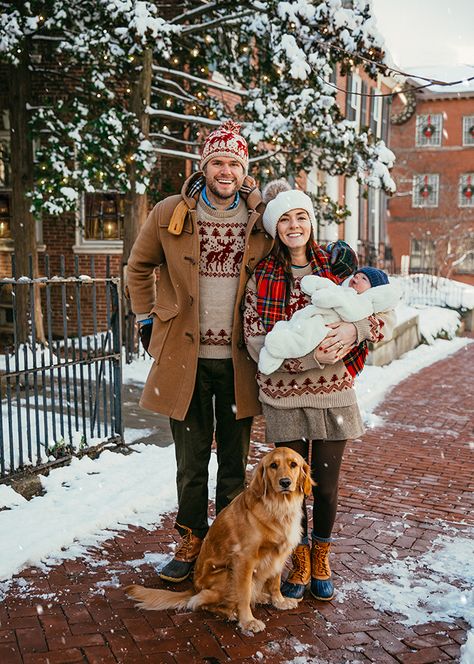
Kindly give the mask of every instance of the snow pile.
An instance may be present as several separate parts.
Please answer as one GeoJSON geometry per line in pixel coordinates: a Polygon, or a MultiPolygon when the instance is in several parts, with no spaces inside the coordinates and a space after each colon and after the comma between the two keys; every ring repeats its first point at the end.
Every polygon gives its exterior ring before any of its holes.
{"type": "Polygon", "coordinates": [[[21,494],[17,493],[14,489],[9,486],[2,484],[0,487],[0,510],[6,508],[10,509],[13,507],[18,506],[22,504],[28,502],[21,494]]]}
{"type": "MultiPolygon", "coordinates": [[[[442,535],[437,538],[429,551],[421,556],[396,559],[383,565],[367,569],[375,578],[345,585],[343,591],[358,590],[378,610],[398,613],[404,616],[400,623],[407,625],[417,625],[439,621],[452,623],[458,618],[464,619],[474,629],[474,568],[472,564],[474,557],[474,538],[459,536],[454,537],[442,535]]],[[[474,630],[470,630],[468,640],[461,652],[461,662],[466,664],[473,662],[474,648],[474,630]]]]}
{"type": "MultiPolygon", "coordinates": [[[[151,528],[160,522],[160,516],[175,509],[177,500],[174,478],[175,472],[174,446],[163,448],[141,444],[135,447],[135,453],[126,456],[107,451],[94,460],[84,456],[81,460],[74,458],[69,466],[56,469],[47,477],[40,478],[46,493],[27,502],[15,496],[12,489],[2,490],[0,497],[0,506],[17,506],[13,509],[0,511],[0,527],[2,534],[2,555],[0,561],[0,579],[6,579],[29,565],[53,564],[59,560],[70,559],[85,555],[89,548],[98,546],[121,530],[127,529],[127,524],[151,528]]],[[[214,490],[217,465],[216,456],[212,454],[210,468],[210,493],[214,490]]]]}
{"type": "Polygon", "coordinates": [[[401,303],[396,307],[397,323],[399,324],[415,316],[418,316],[419,322],[419,330],[423,341],[431,345],[437,338],[453,339],[456,335],[459,329],[461,321],[461,317],[458,311],[441,307],[432,307],[421,305],[414,307],[401,303]]]}

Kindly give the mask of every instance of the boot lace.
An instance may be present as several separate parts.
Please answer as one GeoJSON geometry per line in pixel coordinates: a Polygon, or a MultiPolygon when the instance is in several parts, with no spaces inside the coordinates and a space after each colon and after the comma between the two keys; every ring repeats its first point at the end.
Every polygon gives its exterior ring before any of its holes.
{"type": "Polygon", "coordinates": [[[331,576],[331,572],[329,564],[329,546],[324,546],[318,545],[313,548],[313,565],[315,569],[313,573],[315,572],[315,577],[324,576],[328,577],[331,576]]]}
{"type": "Polygon", "coordinates": [[[308,583],[308,579],[310,578],[310,562],[307,548],[303,546],[298,546],[292,554],[292,564],[293,568],[291,574],[291,583],[297,583],[304,584],[308,583]]]}
{"type": "Polygon", "coordinates": [[[192,530],[187,530],[183,536],[180,543],[175,551],[175,557],[177,553],[183,556],[183,557],[189,554],[192,547],[192,530]]]}

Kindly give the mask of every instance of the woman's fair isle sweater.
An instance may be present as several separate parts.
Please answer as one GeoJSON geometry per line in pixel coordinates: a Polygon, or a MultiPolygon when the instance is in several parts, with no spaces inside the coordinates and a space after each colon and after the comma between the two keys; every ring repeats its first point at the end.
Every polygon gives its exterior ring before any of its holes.
{"type": "MultiPolygon", "coordinates": [[[[353,387],[353,379],[342,360],[334,364],[319,364],[312,352],[303,357],[284,361],[280,368],[269,376],[257,372],[257,380],[259,387],[259,397],[262,402],[277,408],[333,408],[350,406],[356,403],[356,396],[353,387]]],[[[253,275],[247,286],[245,298],[244,323],[244,337],[250,354],[256,362],[264,341],[266,332],[257,310],[256,280],[253,275]]],[[[357,330],[357,343],[366,340],[375,342],[391,337],[396,316],[392,310],[369,317],[353,324],[357,330]]],[[[310,303],[310,298],[301,290],[300,283],[302,277],[312,273],[309,266],[305,268],[297,268],[293,269],[294,282],[289,301],[289,318],[296,311],[310,303]]]]}

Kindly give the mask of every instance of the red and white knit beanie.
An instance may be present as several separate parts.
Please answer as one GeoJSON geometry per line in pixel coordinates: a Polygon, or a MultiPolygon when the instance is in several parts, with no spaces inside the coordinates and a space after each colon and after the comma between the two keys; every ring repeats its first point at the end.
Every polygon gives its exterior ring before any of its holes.
{"type": "Polygon", "coordinates": [[[246,140],[240,133],[240,125],[231,120],[227,120],[217,129],[209,134],[205,142],[202,150],[200,168],[203,169],[207,162],[213,158],[220,157],[228,157],[233,158],[241,164],[246,174],[248,170],[248,148],[246,140]]]}
{"type": "Polygon", "coordinates": [[[263,216],[263,225],[266,231],[271,237],[275,238],[277,233],[277,223],[281,216],[291,210],[298,209],[302,209],[307,212],[312,225],[314,238],[318,235],[317,223],[313,205],[311,198],[301,190],[290,190],[288,191],[282,191],[274,198],[267,203],[263,216]]]}

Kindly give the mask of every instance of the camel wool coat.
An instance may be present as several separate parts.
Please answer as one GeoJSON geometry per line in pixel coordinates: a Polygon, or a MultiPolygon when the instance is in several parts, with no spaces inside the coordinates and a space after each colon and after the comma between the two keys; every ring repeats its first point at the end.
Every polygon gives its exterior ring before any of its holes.
{"type": "MultiPolygon", "coordinates": [[[[173,195],[158,203],[150,213],[134,244],[128,261],[126,281],[132,310],[135,314],[149,314],[154,316],[151,340],[148,350],[154,360],[140,400],[141,407],[180,420],[184,419],[191,401],[196,380],[200,335],[199,312],[199,238],[196,216],[196,205],[203,182],[203,174],[199,172],[191,176],[184,184],[180,195],[173,195]],[[184,204],[184,224],[178,235],[170,222],[174,211],[181,200],[184,204]],[[158,281],[155,276],[155,269],[160,266],[158,281]]],[[[243,339],[241,306],[247,282],[257,263],[270,252],[274,240],[264,230],[261,217],[264,207],[259,190],[255,188],[246,195],[245,190],[255,186],[254,180],[247,177],[240,193],[246,202],[249,217],[246,230],[244,255],[242,260],[238,290],[234,307],[232,334],[232,353],[237,419],[253,416],[261,412],[256,381],[256,365],[247,352],[243,339]]]]}

